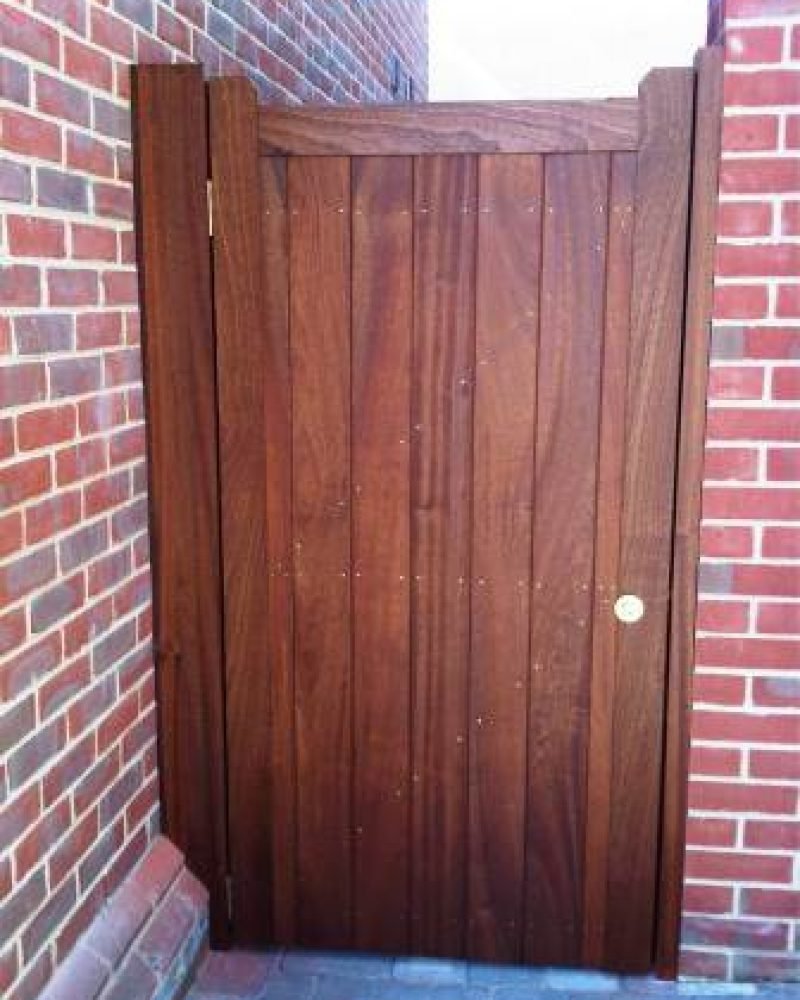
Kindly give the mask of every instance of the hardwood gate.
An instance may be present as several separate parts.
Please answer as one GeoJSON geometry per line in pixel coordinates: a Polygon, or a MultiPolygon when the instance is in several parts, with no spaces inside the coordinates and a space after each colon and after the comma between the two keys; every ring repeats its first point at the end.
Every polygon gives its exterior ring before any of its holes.
{"type": "Polygon", "coordinates": [[[699,98],[693,70],[653,70],[636,101],[375,108],[260,108],[244,80],[203,82],[196,68],[139,67],[135,86],[139,238],[149,416],[162,762],[167,827],[210,886],[217,939],[640,970],[673,967],[680,896],[687,670],[691,646],[693,583],[719,87],[719,55],[707,49],[699,58],[699,98]],[[210,261],[205,216],[209,175],[213,222],[210,261]],[[694,209],[690,211],[694,132],[694,209]]]}

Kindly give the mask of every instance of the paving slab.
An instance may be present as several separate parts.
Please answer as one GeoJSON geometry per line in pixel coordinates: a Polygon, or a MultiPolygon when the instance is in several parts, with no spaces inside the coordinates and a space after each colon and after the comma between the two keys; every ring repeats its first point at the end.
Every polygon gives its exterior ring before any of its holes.
{"type": "Polygon", "coordinates": [[[458,961],[439,960],[427,958],[401,958],[395,960],[393,964],[393,975],[395,979],[409,984],[420,983],[467,986],[469,963],[458,961]]]}
{"type": "Polygon", "coordinates": [[[247,997],[256,995],[264,989],[270,977],[280,963],[280,953],[258,953],[238,951],[211,952],[199,971],[193,988],[200,993],[216,997],[247,997]]]}
{"type": "Polygon", "coordinates": [[[584,970],[543,969],[418,958],[393,958],[361,954],[291,950],[287,951],[211,953],[202,968],[185,1000],[715,1000],[800,1000],[800,989],[790,984],[758,984],[691,982],[668,983],[649,977],[631,977],[584,970]]]}
{"type": "Polygon", "coordinates": [[[311,975],[340,977],[344,976],[370,979],[377,977],[389,978],[392,973],[393,958],[357,953],[315,952],[291,950],[284,952],[280,965],[282,971],[311,975]]]}

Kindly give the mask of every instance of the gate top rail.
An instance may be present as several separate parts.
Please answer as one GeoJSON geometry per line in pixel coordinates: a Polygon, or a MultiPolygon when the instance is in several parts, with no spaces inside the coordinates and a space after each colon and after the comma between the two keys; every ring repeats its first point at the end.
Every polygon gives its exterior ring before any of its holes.
{"type": "Polygon", "coordinates": [[[614,98],[601,100],[523,102],[519,101],[359,106],[307,106],[291,108],[261,107],[259,118],[259,148],[261,155],[410,155],[430,153],[538,153],[636,150],[639,137],[639,101],[635,98],[614,98]]]}

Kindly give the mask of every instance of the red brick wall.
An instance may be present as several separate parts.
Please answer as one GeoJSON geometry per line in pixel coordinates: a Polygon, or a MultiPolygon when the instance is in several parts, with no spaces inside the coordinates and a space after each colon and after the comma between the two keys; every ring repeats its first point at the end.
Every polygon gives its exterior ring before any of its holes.
{"type": "Polygon", "coordinates": [[[684,973],[733,978],[800,979],[800,812],[800,348],[800,0],[729,0],[718,14],[726,44],[725,109],[719,204],[715,303],[710,380],[695,687],[683,961],[684,973]]]}
{"type": "Polygon", "coordinates": [[[379,0],[331,5],[321,0],[228,0],[224,2],[136,0],[28,0],[0,5],[0,96],[4,101],[0,166],[0,308],[0,841],[0,995],[14,998],[33,997],[105,899],[142,854],[158,825],[150,597],[138,320],[132,237],[127,63],[197,58],[211,74],[248,71],[265,100],[391,100],[390,55],[397,54],[422,98],[426,92],[427,38],[425,0],[379,0]]]}

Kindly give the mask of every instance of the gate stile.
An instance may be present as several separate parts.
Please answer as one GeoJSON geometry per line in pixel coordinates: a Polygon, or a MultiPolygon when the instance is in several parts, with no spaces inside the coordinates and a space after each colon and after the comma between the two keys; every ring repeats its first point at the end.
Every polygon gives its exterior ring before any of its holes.
{"type": "Polygon", "coordinates": [[[212,889],[215,939],[244,945],[279,944],[599,967],[674,975],[679,915],[694,588],[721,62],[717,50],[704,50],[693,70],[653,70],[635,100],[391,107],[260,108],[244,79],[204,82],[196,67],[136,69],[137,193],[150,446],[162,768],[168,830],[212,889]],[[621,593],[642,598],[645,617],[625,625],[613,613],[621,593]],[[203,238],[207,143],[214,238],[203,238]],[[187,122],[177,98],[208,109],[208,140],[199,114],[187,122]]]}

